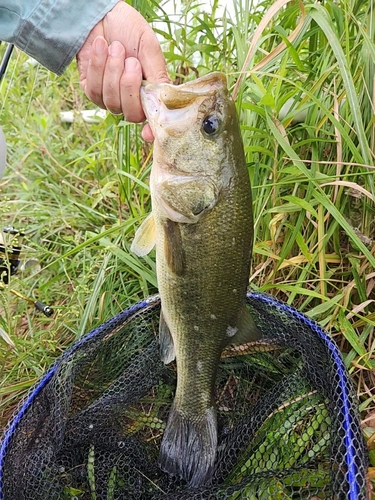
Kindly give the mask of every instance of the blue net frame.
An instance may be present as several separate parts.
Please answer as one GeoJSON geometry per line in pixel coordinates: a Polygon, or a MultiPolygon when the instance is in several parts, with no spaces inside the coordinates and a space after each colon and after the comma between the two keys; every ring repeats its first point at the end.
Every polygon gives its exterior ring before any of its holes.
{"type": "MultiPolygon", "coordinates": [[[[151,483],[157,483],[156,489],[152,491],[133,480],[127,486],[123,475],[120,486],[113,488],[113,499],[138,498],[203,499],[278,498],[282,488],[287,488],[290,495],[284,498],[322,498],[340,500],[366,500],[367,453],[361,431],[357,399],[351,379],[336,343],[318,324],[293,308],[264,293],[249,293],[247,299],[248,306],[266,341],[275,342],[285,350],[292,346],[295,353],[291,357],[299,358],[298,369],[290,376],[281,378],[271,387],[267,386],[256,404],[246,403],[241,406],[241,417],[235,421],[225,420],[219,439],[218,461],[211,486],[189,491],[178,479],[162,477],[157,470],[151,483]],[[264,443],[259,441],[262,429],[284,405],[286,393],[295,402],[295,389],[301,380],[305,380],[310,392],[317,392],[325,403],[328,451],[324,456],[314,452],[317,444],[306,443],[306,453],[315,457],[309,462],[302,458],[301,464],[282,470],[279,465],[268,463],[262,470],[259,464],[263,458],[264,443]],[[326,478],[314,489],[309,489],[309,481],[300,482],[307,465],[326,478]],[[243,459],[243,454],[249,450],[249,442],[254,442],[251,449],[255,460],[243,459]],[[243,464],[234,481],[233,470],[238,470],[238,460],[243,464]],[[247,405],[251,407],[251,412],[247,412],[247,405]]],[[[30,424],[37,407],[43,405],[47,395],[58,387],[56,380],[66,365],[81,359],[89,346],[93,353],[111,337],[131,335],[125,328],[146,328],[144,324],[150,325],[150,339],[144,347],[135,349],[148,355],[141,361],[134,357],[125,368],[127,374],[138,363],[131,386],[139,385],[141,393],[129,397],[132,403],[143,396],[166,370],[158,360],[155,320],[159,313],[160,301],[159,296],[154,296],[131,307],[87,334],[63,354],[31,390],[7,427],[0,446],[0,500],[91,498],[83,493],[69,496],[70,485],[62,485],[55,477],[46,479],[46,470],[61,470],[61,465],[45,465],[34,490],[30,483],[38,474],[32,466],[31,456],[48,456],[38,444],[34,455],[28,455],[32,442],[39,442],[43,432],[33,435],[36,424],[30,424]],[[149,385],[142,389],[142,372],[149,364],[152,369],[149,385]],[[47,490],[46,496],[42,496],[36,491],[47,490]],[[28,463],[33,471],[28,473],[28,463]],[[25,482],[30,485],[20,487],[25,482]]],[[[109,407],[108,414],[115,413],[118,406],[127,406],[116,392],[125,379],[123,367],[97,396],[97,401],[103,402],[99,417],[103,419],[103,407],[109,407]],[[109,404],[108,386],[116,393],[116,402],[109,404]]],[[[135,452],[137,442],[132,439],[128,452],[130,462],[136,461],[143,452],[135,452]]],[[[99,404],[91,402],[75,414],[83,418],[99,404]]],[[[51,430],[43,421],[44,410],[39,413],[38,426],[51,430]]],[[[77,378],[75,374],[67,384],[71,391],[77,386],[77,378]]],[[[153,467],[145,458],[143,476],[153,467]]],[[[59,427],[69,428],[68,417],[64,417],[59,427]]],[[[72,405],[65,391],[65,398],[69,400],[66,412],[72,414],[72,405]]],[[[107,450],[101,454],[105,463],[110,455],[107,450]]],[[[57,398],[55,393],[46,406],[50,407],[57,398]]],[[[107,498],[106,494],[96,493],[96,499],[107,498]]],[[[276,433],[267,428],[263,436],[276,433]]],[[[110,476],[108,472],[105,479],[108,486],[110,476]]],[[[259,358],[254,358],[257,363],[265,361],[259,358]]],[[[308,402],[311,407],[315,404],[313,399],[308,402]]],[[[230,365],[231,374],[237,370],[230,365]]],[[[159,421],[167,417],[167,411],[159,421]]],[[[277,454],[276,448],[270,456],[277,454]]],[[[87,472],[87,459],[84,465],[87,472]]],[[[153,450],[147,454],[153,456],[153,450]]]]}

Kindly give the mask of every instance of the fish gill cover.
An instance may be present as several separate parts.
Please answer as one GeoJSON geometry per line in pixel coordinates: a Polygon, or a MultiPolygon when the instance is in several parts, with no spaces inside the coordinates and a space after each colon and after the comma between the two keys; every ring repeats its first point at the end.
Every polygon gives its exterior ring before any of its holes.
{"type": "Polygon", "coordinates": [[[0,448],[0,500],[37,500],[214,499],[315,499],[358,500],[366,498],[365,477],[367,462],[360,426],[355,392],[337,346],[319,326],[302,314],[267,295],[257,293],[248,295],[247,305],[263,337],[262,342],[225,350],[220,363],[215,389],[215,399],[218,415],[218,449],[211,484],[191,490],[185,482],[160,470],[157,461],[162,437],[175,390],[176,370],[174,362],[166,367],[160,359],[157,337],[160,310],[160,297],[155,296],[127,310],[88,334],[61,357],[30,392],[7,429],[0,448]]]}

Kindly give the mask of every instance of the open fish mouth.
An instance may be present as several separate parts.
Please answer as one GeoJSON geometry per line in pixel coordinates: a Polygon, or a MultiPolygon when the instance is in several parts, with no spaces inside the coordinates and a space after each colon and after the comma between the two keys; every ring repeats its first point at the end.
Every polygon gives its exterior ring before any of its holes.
{"type": "Polygon", "coordinates": [[[196,110],[203,101],[214,94],[219,90],[226,89],[226,77],[222,73],[214,72],[198,79],[177,86],[165,83],[150,83],[146,81],[142,81],[141,92],[141,99],[143,108],[147,119],[154,134],[156,133],[157,125],[167,127],[173,122],[175,129],[175,134],[179,134],[179,129],[183,129],[196,119],[196,110]],[[182,124],[180,128],[178,124],[182,124]]]}
{"type": "Polygon", "coordinates": [[[199,95],[208,95],[222,88],[226,88],[226,78],[224,74],[219,72],[213,72],[193,81],[189,81],[183,84],[177,85],[166,83],[153,83],[143,80],[141,86],[141,93],[158,92],[162,91],[160,97],[167,106],[171,109],[175,109],[183,104],[184,106],[187,105],[199,95]]]}

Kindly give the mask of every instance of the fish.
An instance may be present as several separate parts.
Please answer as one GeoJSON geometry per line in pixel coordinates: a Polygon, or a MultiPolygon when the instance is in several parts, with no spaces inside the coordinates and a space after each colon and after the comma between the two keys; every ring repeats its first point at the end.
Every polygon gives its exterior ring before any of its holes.
{"type": "Polygon", "coordinates": [[[214,398],[215,380],[222,350],[229,344],[240,344],[260,340],[260,334],[245,303],[249,279],[253,234],[252,204],[250,183],[236,108],[227,88],[226,76],[220,72],[212,72],[193,81],[174,86],[166,83],[147,83],[141,87],[141,99],[145,114],[154,136],[153,162],[150,177],[150,186],[152,211],[136,232],[131,249],[139,257],[147,254],[156,246],[156,272],[161,304],[159,328],[160,355],[165,365],[176,359],[177,381],[175,395],[161,443],[158,464],[163,471],[185,480],[192,489],[211,483],[218,446],[217,415],[214,398]]]}

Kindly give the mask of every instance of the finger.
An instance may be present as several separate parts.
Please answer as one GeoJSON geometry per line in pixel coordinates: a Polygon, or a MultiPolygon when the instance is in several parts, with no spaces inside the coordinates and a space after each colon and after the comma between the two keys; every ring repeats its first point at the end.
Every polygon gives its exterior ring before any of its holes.
{"type": "Polygon", "coordinates": [[[140,89],[142,81],[142,68],[139,60],[133,57],[130,57],[125,60],[124,71],[121,77],[120,84],[121,104],[125,119],[131,122],[139,122],[144,121],[145,117],[141,103],[140,96],[140,89]]]}
{"type": "Polygon", "coordinates": [[[154,136],[150,127],[149,124],[147,124],[143,127],[141,134],[143,139],[148,142],[152,142],[154,140],[154,136]]]}
{"type": "Polygon", "coordinates": [[[106,107],[111,113],[116,114],[122,113],[120,90],[120,80],[124,71],[125,50],[122,44],[117,41],[113,41],[108,49],[108,56],[105,68],[103,80],[103,101],[106,107]]]}
{"type": "Polygon", "coordinates": [[[129,29],[122,31],[122,38],[117,38],[124,44],[126,40],[126,49],[129,55],[138,58],[142,66],[144,78],[150,81],[159,82],[171,82],[167,69],[165,60],[162,52],[161,47],[156,35],[146,20],[132,7],[124,2],[119,2],[105,17],[103,21],[105,32],[110,32],[110,28],[120,21],[122,25],[126,25],[129,29]]]}
{"type": "Polygon", "coordinates": [[[140,43],[138,57],[142,64],[144,80],[145,79],[151,82],[160,82],[173,83],[168,73],[165,59],[158,40],[157,39],[156,35],[148,25],[146,30],[140,39],[140,43]]]}
{"type": "Polygon", "coordinates": [[[102,89],[103,85],[103,79],[108,53],[108,45],[104,37],[98,35],[93,42],[90,52],[90,56],[87,69],[86,81],[82,86],[88,98],[100,107],[104,108],[102,89]]]}

